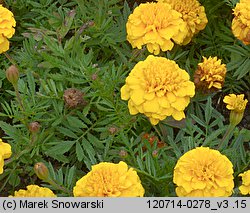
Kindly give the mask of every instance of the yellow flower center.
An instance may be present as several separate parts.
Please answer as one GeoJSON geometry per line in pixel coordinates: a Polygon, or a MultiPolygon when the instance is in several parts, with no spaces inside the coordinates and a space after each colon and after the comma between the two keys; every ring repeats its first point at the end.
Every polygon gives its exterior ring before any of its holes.
{"type": "Polygon", "coordinates": [[[92,184],[96,185],[99,189],[99,192],[105,197],[113,196],[117,196],[120,194],[119,189],[119,182],[115,181],[116,179],[117,181],[116,177],[112,176],[110,176],[109,172],[101,171],[103,172],[98,171],[100,172],[93,172],[93,174],[92,181],[93,179],[95,183],[92,184]],[[95,184],[98,183],[97,185],[95,184]]]}
{"type": "Polygon", "coordinates": [[[155,94],[159,97],[165,96],[166,92],[173,91],[179,89],[180,85],[179,85],[182,80],[181,77],[180,79],[177,72],[168,72],[169,68],[161,65],[159,68],[159,63],[157,69],[155,69],[153,65],[151,67],[144,70],[144,79],[146,83],[146,92],[149,93],[153,93],[151,92],[157,93],[155,94]]]}
{"type": "Polygon", "coordinates": [[[205,181],[213,181],[214,179],[215,172],[212,166],[213,165],[200,165],[196,171],[196,175],[198,180],[205,181]]]}

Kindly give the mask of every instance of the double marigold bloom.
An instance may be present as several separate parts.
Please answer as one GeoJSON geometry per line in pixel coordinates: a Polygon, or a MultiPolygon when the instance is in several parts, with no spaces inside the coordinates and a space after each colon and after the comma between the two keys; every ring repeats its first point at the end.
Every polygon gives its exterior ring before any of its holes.
{"type": "Polygon", "coordinates": [[[139,178],[136,171],[132,168],[128,168],[128,166],[125,162],[121,161],[118,164],[105,162],[102,162],[96,165],[92,166],[92,170],[76,182],[76,184],[73,190],[74,197],[143,197],[144,193],[144,189],[139,178]]]}
{"type": "Polygon", "coordinates": [[[203,57],[203,62],[199,63],[196,72],[195,70],[194,78],[195,86],[203,91],[211,91],[221,89],[224,84],[226,73],[226,65],[221,63],[221,59],[217,59],[217,57],[208,57],[210,58],[203,57]]]}
{"type": "Polygon", "coordinates": [[[161,57],[149,55],[144,61],[141,61],[134,66],[126,80],[126,84],[121,89],[121,98],[124,100],[128,100],[128,106],[130,114],[134,115],[141,112],[147,116],[152,124],[156,125],[160,120],[164,120],[168,116],[172,116],[176,121],[185,118],[184,110],[188,106],[191,97],[193,97],[195,93],[195,88],[194,83],[190,81],[189,74],[178,66],[174,61],[161,57]]]}
{"type": "Polygon", "coordinates": [[[12,37],[14,35],[15,31],[14,26],[15,28],[16,24],[15,20],[13,16],[13,13],[6,8],[1,5],[0,6],[0,54],[7,51],[9,48],[9,43],[8,39],[12,37]]]}
{"type": "Polygon", "coordinates": [[[28,185],[26,190],[24,189],[20,189],[19,191],[15,191],[14,194],[14,196],[8,196],[11,197],[57,197],[50,189],[45,187],[41,187],[37,185],[28,185]]]}
{"type": "Polygon", "coordinates": [[[129,16],[126,26],[127,32],[127,39],[131,44],[133,48],[141,49],[143,45],[147,46],[148,51],[157,55],[160,53],[160,50],[164,51],[171,50],[174,45],[173,41],[178,44],[182,43],[184,39],[187,34],[187,30],[186,23],[182,19],[180,13],[175,10],[173,10],[170,4],[162,3],[144,3],[135,8],[134,12],[129,16]]]}
{"type": "Polygon", "coordinates": [[[240,2],[236,4],[236,6],[233,10],[234,17],[232,21],[232,31],[235,37],[242,41],[245,45],[246,45],[250,44],[250,18],[249,14],[250,8],[250,0],[240,0],[240,2]]]}
{"type": "Polygon", "coordinates": [[[241,194],[245,195],[250,194],[250,170],[247,171],[246,171],[243,173],[239,174],[239,175],[242,179],[242,184],[239,188],[239,189],[241,193],[241,194]]]}
{"type": "Polygon", "coordinates": [[[185,153],[184,155],[180,157],[174,169],[173,182],[177,185],[176,192],[177,196],[184,197],[225,197],[231,195],[234,187],[233,166],[230,160],[226,156],[221,154],[219,151],[211,149],[207,147],[199,147],[185,153]]]}
{"type": "Polygon", "coordinates": [[[4,162],[5,159],[9,158],[12,154],[11,147],[8,143],[4,143],[1,138],[0,141],[0,174],[4,173],[3,172],[4,162]]]}
{"type": "Polygon", "coordinates": [[[195,0],[158,0],[158,2],[160,2],[169,3],[172,7],[172,8],[180,13],[181,13],[183,21],[186,23],[187,31],[187,33],[181,45],[185,45],[189,43],[195,34],[196,34],[205,28],[208,21],[206,16],[205,9],[204,7],[200,5],[199,1],[195,0]]]}
{"type": "Polygon", "coordinates": [[[182,45],[188,44],[191,40],[194,34],[198,33],[200,30],[204,29],[208,21],[207,20],[204,7],[200,5],[197,0],[186,0],[182,1],[176,0],[160,0],[156,3],[148,3],[140,4],[129,17],[126,25],[127,33],[127,39],[131,44],[133,48],[141,49],[143,45],[146,45],[149,52],[158,55],[161,49],[163,51],[172,50],[174,43],[182,45]]]}
{"type": "Polygon", "coordinates": [[[248,100],[246,99],[244,99],[244,94],[237,95],[233,94],[229,94],[229,95],[224,97],[223,102],[227,104],[226,108],[230,110],[231,110],[230,115],[230,124],[234,125],[234,126],[238,125],[241,121],[243,117],[244,113],[248,100]]]}

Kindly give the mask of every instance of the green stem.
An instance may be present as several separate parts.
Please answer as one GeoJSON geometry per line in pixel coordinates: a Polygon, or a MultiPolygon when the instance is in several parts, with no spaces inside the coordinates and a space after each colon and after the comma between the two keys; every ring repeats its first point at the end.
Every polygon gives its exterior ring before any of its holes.
{"type": "Polygon", "coordinates": [[[15,85],[13,85],[15,91],[16,97],[22,111],[24,112],[24,108],[20,94],[18,90],[18,88],[17,84],[15,85]]]}
{"type": "Polygon", "coordinates": [[[19,69],[19,67],[14,59],[6,52],[4,52],[4,54],[9,61],[19,69]]]}
{"type": "Polygon", "coordinates": [[[54,187],[70,195],[71,197],[72,195],[72,191],[71,191],[68,189],[60,185],[53,180],[54,179],[48,178],[47,180],[43,180],[47,182],[54,187]]]}
{"type": "Polygon", "coordinates": [[[229,124],[228,128],[227,128],[226,132],[223,137],[219,144],[218,145],[218,150],[219,150],[223,149],[228,141],[228,138],[234,129],[235,127],[235,125],[229,124]]]}

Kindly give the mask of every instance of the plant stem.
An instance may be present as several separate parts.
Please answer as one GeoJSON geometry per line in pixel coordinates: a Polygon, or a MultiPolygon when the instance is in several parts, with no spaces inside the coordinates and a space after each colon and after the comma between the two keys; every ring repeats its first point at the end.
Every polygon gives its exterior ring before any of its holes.
{"type": "Polygon", "coordinates": [[[44,180],[54,187],[72,196],[72,192],[66,188],[60,185],[53,180],[54,179],[49,178],[46,180],[44,180]]]}
{"type": "Polygon", "coordinates": [[[20,93],[19,93],[17,84],[12,86],[14,86],[14,88],[17,100],[19,104],[22,111],[24,112],[24,108],[21,97],[20,98],[20,93]]]}
{"type": "Polygon", "coordinates": [[[228,139],[228,138],[234,129],[235,127],[235,125],[229,124],[228,128],[227,128],[226,132],[223,137],[219,144],[218,145],[218,150],[221,150],[225,146],[228,139]]]}
{"type": "Polygon", "coordinates": [[[14,59],[6,52],[4,52],[4,54],[9,61],[18,68],[19,68],[19,67],[14,59]]]}

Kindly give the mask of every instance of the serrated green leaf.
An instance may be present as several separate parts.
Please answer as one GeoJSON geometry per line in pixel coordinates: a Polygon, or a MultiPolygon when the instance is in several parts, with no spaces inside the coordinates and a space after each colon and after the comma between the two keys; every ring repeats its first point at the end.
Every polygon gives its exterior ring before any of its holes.
{"type": "Polygon", "coordinates": [[[79,129],[88,128],[86,124],[82,123],[84,122],[82,121],[78,118],[73,116],[67,116],[67,121],[68,121],[70,126],[72,127],[81,128],[79,129]]]}
{"type": "Polygon", "coordinates": [[[195,121],[203,127],[206,127],[208,125],[198,117],[196,115],[192,114],[191,115],[191,116],[194,120],[195,121]]]}
{"type": "Polygon", "coordinates": [[[81,144],[77,142],[76,145],[76,155],[79,162],[81,162],[85,156],[84,152],[81,145],[79,145],[81,144]]]}
{"type": "Polygon", "coordinates": [[[205,111],[205,120],[208,125],[211,118],[213,110],[212,104],[211,97],[209,97],[206,104],[205,111]]]}
{"type": "Polygon", "coordinates": [[[78,136],[72,131],[71,130],[64,127],[57,127],[56,129],[61,133],[66,136],[70,137],[71,138],[78,139],[78,136]]]}
{"type": "Polygon", "coordinates": [[[89,133],[87,133],[87,137],[88,139],[95,147],[103,149],[104,147],[104,146],[100,140],[98,139],[93,135],[89,133]]]}
{"type": "Polygon", "coordinates": [[[206,138],[203,144],[203,146],[207,146],[211,144],[209,143],[212,143],[216,138],[218,141],[218,136],[222,134],[224,132],[225,132],[226,127],[224,128],[218,129],[210,133],[206,138]]]}
{"type": "Polygon", "coordinates": [[[72,166],[68,171],[67,169],[68,172],[66,176],[65,175],[66,180],[65,183],[66,181],[66,186],[71,187],[72,187],[72,186],[74,183],[75,175],[76,171],[76,167],[74,166],[72,166]]]}
{"type": "Polygon", "coordinates": [[[45,153],[50,154],[62,155],[71,149],[71,147],[77,142],[75,141],[64,141],[60,142],[56,145],[51,148],[45,153]]]}

